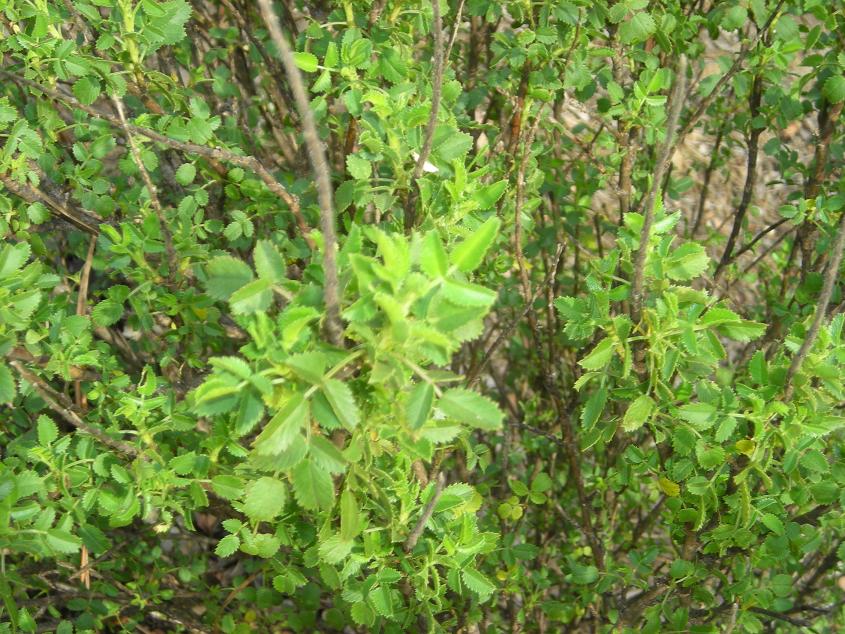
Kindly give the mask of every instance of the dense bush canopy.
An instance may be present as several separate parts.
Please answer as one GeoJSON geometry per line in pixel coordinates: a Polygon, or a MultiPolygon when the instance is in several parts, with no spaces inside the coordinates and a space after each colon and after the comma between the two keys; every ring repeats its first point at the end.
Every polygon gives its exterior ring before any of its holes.
{"type": "Polygon", "coordinates": [[[841,0],[534,0],[323,0],[0,0],[0,632],[834,632],[845,626],[845,412],[842,257],[845,240],[842,110],[845,99],[845,14],[841,0]]]}

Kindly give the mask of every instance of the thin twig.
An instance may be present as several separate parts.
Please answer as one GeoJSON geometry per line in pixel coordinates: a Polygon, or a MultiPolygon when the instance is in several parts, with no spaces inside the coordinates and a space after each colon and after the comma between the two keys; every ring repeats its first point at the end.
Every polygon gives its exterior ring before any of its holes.
{"type": "MultiPolygon", "coordinates": [[[[87,315],[87,302],[90,277],[97,240],[97,236],[91,236],[89,240],[89,247],[86,255],[86,259],[81,272],[77,299],[76,314],[82,316],[87,315]]],[[[75,404],[82,412],[86,406],[86,399],[82,389],[81,380],[77,378],[74,382],[75,404]]]]}
{"type": "MultiPolygon", "coordinates": [[[[460,27],[463,9],[464,9],[465,0],[461,0],[457,9],[453,28],[449,43],[447,47],[444,59],[448,60],[450,59],[452,50],[460,27]]],[[[566,65],[564,62],[564,68],[566,65]]]]}
{"type": "Polygon", "coordinates": [[[405,233],[410,233],[417,223],[416,212],[417,195],[414,184],[421,178],[425,164],[431,152],[440,104],[444,66],[444,46],[440,8],[440,0],[432,0],[433,18],[434,52],[432,90],[432,102],[429,117],[424,134],[423,144],[412,176],[411,191],[406,201],[405,208],[405,233]]]}
{"type": "Polygon", "coordinates": [[[133,161],[136,166],[147,189],[151,204],[159,222],[167,256],[169,268],[169,276],[173,281],[178,273],[178,258],[175,251],[171,232],[161,204],[158,195],[157,189],[150,176],[144,164],[134,136],[129,129],[125,114],[125,110],[122,100],[116,95],[112,95],[112,101],[118,114],[119,120],[127,139],[133,161]]]}
{"type": "Polygon", "coordinates": [[[631,292],[631,313],[634,323],[639,322],[642,310],[646,257],[649,251],[649,239],[654,218],[654,207],[656,199],[665,171],[674,151],[675,145],[674,138],[684,100],[686,85],[687,57],[681,54],[675,74],[675,83],[668,106],[669,110],[664,139],[659,149],[651,186],[643,204],[643,224],[640,236],[640,242],[634,262],[631,292]]]}
{"type": "Polygon", "coordinates": [[[404,545],[405,552],[410,552],[414,549],[434,511],[435,506],[441,495],[445,486],[445,477],[441,472],[436,478],[434,493],[425,506],[421,515],[416,525],[409,535],[404,545]]]}
{"type": "Polygon", "coordinates": [[[531,310],[534,303],[540,296],[544,290],[552,285],[557,277],[557,273],[560,262],[560,256],[564,249],[564,244],[559,244],[556,251],[553,267],[542,284],[535,289],[534,293],[526,303],[519,315],[511,322],[506,327],[501,329],[499,335],[484,353],[484,356],[475,369],[471,369],[468,373],[465,382],[467,386],[471,385],[479,376],[491,359],[494,353],[507,337],[512,335],[514,330],[520,321],[522,321],[531,310]]]}
{"type": "Polygon", "coordinates": [[[138,450],[129,443],[113,439],[102,430],[85,422],[73,409],[67,398],[55,390],[45,382],[25,368],[19,361],[9,360],[9,365],[15,369],[19,376],[31,384],[36,391],[50,408],[72,426],[92,436],[105,445],[121,453],[133,458],[138,457],[138,450]]]}
{"type": "Polygon", "coordinates": [[[758,74],[754,77],[749,98],[750,128],[748,135],[746,176],[741,199],[734,218],[732,227],[724,250],[714,272],[714,280],[718,281],[726,266],[738,257],[733,254],[733,250],[740,233],[745,217],[753,196],[757,170],[756,170],[759,146],[759,140],[764,128],[756,125],[755,121],[759,113],[762,95],[763,85],[762,75],[758,74]]]}
{"type": "Polygon", "coordinates": [[[720,90],[740,69],[744,60],[755,46],[761,41],[776,18],[785,0],[779,0],[764,24],[759,30],[753,42],[747,46],[741,47],[734,62],[727,72],[719,79],[714,87],[698,106],[682,128],[677,137],[679,142],[690,132],[700,118],[719,95],[720,90]]]}
{"type": "Polygon", "coordinates": [[[339,285],[336,258],[337,240],[335,230],[335,221],[333,205],[333,189],[324,147],[319,137],[314,115],[300,71],[295,62],[292,50],[285,36],[282,32],[280,22],[272,9],[270,0],[258,0],[261,14],[279,54],[289,80],[303,128],[303,134],[311,165],[315,175],[320,214],[320,223],[324,242],[323,249],[324,299],[326,314],[326,332],[330,342],[335,346],[342,347],[343,341],[343,327],[340,312],[339,285]]]}
{"type": "Polygon", "coordinates": [[[823,286],[818,301],[813,322],[799,350],[793,358],[786,376],[784,397],[787,401],[791,398],[793,390],[792,380],[815,342],[827,313],[827,308],[831,298],[838,275],[845,245],[845,211],[840,218],[830,259],[824,277],[823,286]]]}

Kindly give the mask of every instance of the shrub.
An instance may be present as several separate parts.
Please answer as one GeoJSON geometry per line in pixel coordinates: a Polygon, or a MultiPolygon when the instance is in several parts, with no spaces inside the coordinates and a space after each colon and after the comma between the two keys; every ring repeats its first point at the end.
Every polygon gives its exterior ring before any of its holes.
{"type": "Polygon", "coordinates": [[[845,227],[841,113],[845,99],[843,4],[804,0],[725,2],[566,1],[534,2],[443,1],[243,2],[239,0],[6,0],[0,3],[0,234],[0,598],[0,631],[720,632],[835,631],[845,623],[845,501],[842,259],[845,227]]]}

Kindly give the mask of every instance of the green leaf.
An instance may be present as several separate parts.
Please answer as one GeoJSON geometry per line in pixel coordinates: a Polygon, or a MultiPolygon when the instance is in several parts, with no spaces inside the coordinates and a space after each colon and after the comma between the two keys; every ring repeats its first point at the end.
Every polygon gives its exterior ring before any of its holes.
{"type": "Polygon", "coordinates": [[[448,258],[441,239],[436,230],[431,230],[426,235],[423,241],[421,253],[421,268],[430,278],[438,278],[444,276],[448,270],[448,258]]]}
{"type": "Polygon", "coordinates": [[[614,355],[614,342],[610,337],[606,337],[596,345],[588,355],[579,361],[579,365],[588,370],[599,370],[604,368],[614,355]]]}
{"type": "Polygon", "coordinates": [[[715,406],[709,403],[698,402],[686,404],[679,408],[679,415],[686,421],[698,426],[701,426],[713,420],[717,409],[715,406]]]}
{"type": "Polygon", "coordinates": [[[300,505],[304,508],[310,510],[322,509],[327,510],[333,506],[334,488],[330,474],[318,466],[311,459],[305,459],[294,468],[291,475],[295,497],[300,505]]]}
{"type": "Polygon", "coordinates": [[[6,244],[0,252],[0,279],[7,278],[16,273],[21,269],[28,259],[31,251],[29,244],[25,242],[21,242],[16,244],[6,244]]]}
{"type": "Polygon", "coordinates": [[[369,161],[359,156],[351,154],[346,157],[347,170],[352,177],[357,180],[368,180],[372,174],[372,166],[369,161]]]}
{"type": "Polygon", "coordinates": [[[832,103],[837,103],[845,100],[845,75],[840,74],[836,74],[827,78],[824,83],[822,89],[822,93],[826,99],[832,103]]]}
{"type": "Polygon", "coordinates": [[[487,251],[497,236],[501,222],[498,217],[494,216],[489,219],[453,249],[450,258],[451,263],[461,271],[467,273],[475,270],[481,263],[487,251]]]}
{"type": "Polygon", "coordinates": [[[98,303],[91,311],[91,317],[94,323],[98,326],[108,327],[116,323],[122,318],[124,311],[123,303],[109,299],[107,299],[98,303]]]}
{"type": "Polygon", "coordinates": [[[721,24],[722,28],[729,31],[736,30],[742,27],[745,23],[748,17],[746,8],[738,4],[729,8],[722,17],[721,24]]]}
{"type": "Polygon", "coordinates": [[[249,282],[231,295],[229,299],[230,305],[234,314],[251,314],[261,311],[266,311],[270,306],[272,302],[273,296],[271,289],[273,283],[268,279],[262,278],[249,282]]]}
{"type": "Polygon", "coordinates": [[[485,600],[496,590],[496,586],[483,574],[474,567],[467,567],[462,570],[462,578],[467,587],[472,591],[478,595],[480,599],[485,600]]]}
{"type": "Polygon", "coordinates": [[[486,397],[465,388],[454,388],[445,392],[438,402],[438,408],[449,417],[459,422],[484,430],[493,431],[501,428],[504,415],[495,403],[486,397]]]}
{"type": "Polygon", "coordinates": [[[354,493],[347,488],[342,494],[340,500],[340,538],[347,541],[354,539],[361,532],[361,521],[360,517],[359,504],[355,497],[354,493]]]}
{"type": "Polygon", "coordinates": [[[211,483],[213,491],[219,496],[228,500],[237,500],[244,494],[244,483],[241,478],[231,475],[219,475],[212,478],[211,483]]]}
{"type": "Polygon", "coordinates": [[[688,242],[675,249],[664,261],[663,265],[666,276],[673,280],[685,281],[690,280],[699,276],[706,270],[709,264],[709,259],[703,246],[696,243],[688,242]]]}
{"type": "Polygon", "coordinates": [[[761,516],[761,522],[771,531],[777,535],[783,535],[785,531],[784,525],[780,519],[771,513],[766,513],[761,516]]]}
{"type": "Polygon", "coordinates": [[[644,41],[650,37],[655,32],[657,27],[654,19],[649,13],[641,12],[637,12],[626,21],[620,24],[618,32],[622,42],[626,44],[633,44],[644,41]]]}
{"type": "Polygon", "coordinates": [[[648,395],[640,395],[637,399],[633,401],[626,411],[622,423],[623,430],[629,432],[639,429],[649,418],[654,410],[655,404],[654,400],[648,395]]]}
{"type": "Polygon", "coordinates": [[[253,257],[255,268],[259,278],[266,279],[275,284],[279,284],[286,280],[287,276],[287,268],[284,260],[275,245],[269,240],[258,240],[253,253],[253,257]]]}
{"type": "Polygon", "coordinates": [[[341,381],[334,379],[327,379],[323,381],[322,390],[338,419],[346,429],[351,431],[359,424],[360,418],[360,414],[358,408],[351,390],[347,384],[341,381]]]}
{"type": "MultiPolygon", "coordinates": [[[[37,419],[37,434],[39,444],[43,447],[47,447],[53,443],[58,438],[59,434],[58,428],[54,421],[47,417],[42,415],[37,419]]],[[[1,365],[0,369],[3,369],[1,365]]]]}
{"type": "Polygon", "coordinates": [[[388,618],[392,617],[394,613],[393,608],[393,603],[390,588],[385,586],[377,586],[369,592],[368,597],[376,611],[382,616],[388,618]]]}
{"type": "Polygon", "coordinates": [[[82,540],[69,532],[61,529],[52,528],[46,530],[46,541],[48,546],[56,552],[64,554],[76,553],[80,548],[82,544],[82,540]]]}
{"type": "Polygon", "coordinates": [[[489,185],[483,186],[473,193],[473,200],[477,203],[480,210],[485,210],[490,208],[497,203],[503,194],[507,187],[507,180],[501,180],[489,185]]]}
{"type": "Polygon", "coordinates": [[[327,472],[334,474],[342,473],[346,467],[346,460],[338,448],[327,437],[315,434],[311,436],[309,445],[310,455],[314,463],[327,472]]]}
{"type": "Polygon", "coordinates": [[[77,80],[72,87],[72,92],[83,105],[91,105],[99,98],[101,91],[100,83],[96,78],[89,76],[84,76],[77,80]]]}
{"type": "Polygon", "coordinates": [[[450,280],[444,280],[442,284],[442,291],[445,298],[460,306],[471,307],[486,308],[492,305],[496,300],[497,296],[496,292],[480,285],[450,280]]]}
{"type": "Polygon", "coordinates": [[[379,67],[382,75],[389,81],[393,83],[399,83],[406,79],[408,72],[408,66],[402,53],[390,47],[381,50],[379,58],[379,67]]]}
{"type": "Polygon", "coordinates": [[[306,425],[309,417],[309,405],[301,393],[295,393],[287,400],[285,404],[272,418],[254,441],[255,452],[260,455],[276,455],[288,448],[295,438],[306,425]]]}
{"type": "Polygon", "coordinates": [[[778,597],[788,597],[792,592],[793,585],[792,581],[792,577],[788,574],[781,573],[773,576],[770,582],[770,586],[774,595],[778,597]]]}
{"type": "Polygon", "coordinates": [[[827,473],[830,469],[827,459],[823,453],[816,449],[811,449],[804,453],[799,460],[800,465],[806,469],[818,473],[827,473]]]}
{"type": "Polygon", "coordinates": [[[286,500],[286,491],[284,483],[276,479],[264,476],[251,483],[247,487],[243,510],[244,514],[254,521],[269,521],[281,514],[286,500]]]}
{"type": "Polygon", "coordinates": [[[184,0],[169,0],[171,1],[156,3],[157,14],[148,18],[147,24],[143,31],[143,36],[151,46],[151,52],[163,45],[171,45],[176,44],[186,37],[184,26],[191,17],[191,6],[184,0]]]}
{"type": "Polygon", "coordinates": [[[582,426],[585,431],[589,431],[593,427],[600,417],[607,401],[608,391],[606,387],[602,386],[597,391],[592,394],[585,404],[581,417],[582,426]]]}
{"type": "Polygon", "coordinates": [[[219,541],[215,549],[215,553],[217,556],[225,558],[230,556],[236,552],[240,545],[240,538],[236,535],[228,535],[219,541]]]}
{"type": "Polygon", "coordinates": [[[588,585],[596,582],[599,578],[599,571],[595,566],[591,565],[586,566],[575,564],[572,570],[572,582],[578,585],[588,585]]]}
{"type": "Polygon", "coordinates": [[[176,171],[175,176],[178,183],[184,186],[191,184],[193,182],[196,175],[196,167],[190,163],[183,163],[176,171]]]}
{"type": "Polygon", "coordinates": [[[16,394],[16,385],[14,377],[8,367],[4,364],[0,364],[0,403],[11,403],[16,394]]]}
{"type": "Polygon", "coordinates": [[[213,298],[219,300],[227,300],[234,293],[253,280],[253,273],[250,267],[243,261],[231,256],[218,256],[209,261],[206,269],[208,276],[206,287],[208,294],[213,298]]]}
{"type": "Polygon", "coordinates": [[[308,52],[294,52],[293,54],[294,60],[298,68],[304,72],[309,73],[315,72],[318,68],[318,60],[316,56],[308,52]]]}
{"type": "Polygon", "coordinates": [[[472,138],[467,134],[460,132],[449,126],[441,125],[436,128],[433,144],[432,155],[442,161],[448,163],[454,160],[462,157],[469,151],[472,146],[472,138]]]}
{"type": "Polygon", "coordinates": [[[321,558],[327,563],[334,565],[341,563],[350,553],[353,545],[353,541],[344,539],[339,535],[334,535],[324,540],[319,544],[318,549],[321,558]]]}
{"type": "Polygon", "coordinates": [[[315,385],[322,383],[328,362],[327,358],[323,353],[314,351],[315,352],[306,352],[289,356],[284,363],[289,367],[301,378],[315,385]]]}
{"type": "Polygon", "coordinates": [[[426,382],[420,382],[413,388],[408,396],[405,409],[408,424],[411,429],[418,429],[427,421],[432,407],[434,392],[432,385],[426,382]]]}

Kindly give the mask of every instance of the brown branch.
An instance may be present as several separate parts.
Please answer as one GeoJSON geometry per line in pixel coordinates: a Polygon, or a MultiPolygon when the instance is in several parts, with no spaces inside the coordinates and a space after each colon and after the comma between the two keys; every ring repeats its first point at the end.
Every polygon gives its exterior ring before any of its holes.
{"type": "Polygon", "coordinates": [[[58,216],[75,227],[96,237],[99,233],[98,219],[80,210],[72,210],[63,202],[49,195],[40,189],[29,185],[17,182],[9,174],[1,174],[0,182],[12,193],[29,203],[40,202],[47,206],[58,216]]]}
{"type": "Polygon", "coordinates": [[[417,523],[409,535],[404,545],[405,552],[411,552],[417,544],[428,522],[433,514],[435,506],[441,495],[445,486],[445,477],[441,472],[436,478],[434,493],[425,506],[421,515],[417,523]]]}
{"type": "Polygon", "coordinates": [[[440,104],[444,66],[444,46],[440,8],[440,0],[432,0],[434,41],[433,77],[432,84],[432,103],[429,117],[424,134],[424,141],[413,173],[411,186],[412,190],[407,199],[404,210],[405,214],[405,232],[410,234],[417,222],[416,214],[417,192],[413,188],[415,183],[421,178],[425,164],[431,152],[440,104]]]}
{"type": "Polygon", "coordinates": [[[339,347],[343,345],[343,326],[340,313],[339,286],[336,259],[337,238],[335,232],[335,221],[333,205],[333,190],[324,147],[319,137],[314,115],[300,71],[295,62],[291,48],[282,32],[280,22],[272,9],[270,0],[258,0],[262,16],[280,56],[291,86],[302,123],[304,140],[308,150],[309,159],[315,175],[318,199],[320,208],[320,223],[324,242],[323,249],[324,299],[326,314],[325,324],[327,336],[332,344],[339,347]]]}
{"type": "Polygon", "coordinates": [[[48,406],[52,410],[75,428],[92,436],[105,445],[133,459],[139,455],[138,450],[128,442],[113,439],[102,430],[85,422],[74,410],[67,397],[55,390],[45,382],[27,369],[18,360],[10,360],[9,365],[16,370],[20,377],[30,383],[35,390],[48,406]]]}
{"type": "Polygon", "coordinates": [[[755,125],[755,119],[759,114],[762,95],[762,76],[758,73],[754,78],[749,98],[749,107],[750,113],[749,122],[750,130],[748,136],[746,177],[741,198],[725,248],[714,272],[714,280],[718,281],[726,266],[732,262],[737,256],[732,254],[753,195],[754,186],[756,181],[756,169],[759,146],[759,140],[764,128],[755,125]]]}
{"type": "Polygon", "coordinates": [[[695,219],[692,227],[689,233],[689,237],[694,239],[703,219],[705,205],[709,192],[709,188],[713,172],[715,171],[716,166],[719,156],[719,151],[724,135],[727,119],[725,119],[720,126],[711,153],[710,159],[704,174],[702,187],[699,198],[695,219]]]}
{"type": "Polygon", "coordinates": [[[845,245],[845,211],[840,218],[830,258],[824,277],[823,285],[817,304],[814,318],[810,328],[799,350],[793,358],[786,375],[784,396],[787,401],[791,398],[793,390],[792,380],[815,342],[821,328],[822,323],[826,317],[827,309],[836,283],[845,245]]]}
{"type": "Polygon", "coordinates": [[[646,257],[649,251],[649,239],[654,219],[654,206],[663,176],[676,146],[674,138],[686,91],[686,81],[687,59],[685,55],[681,55],[677,65],[675,82],[671,95],[664,139],[659,149],[651,186],[643,205],[643,224],[640,236],[640,242],[634,262],[631,292],[631,316],[635,323],[640,320],[643,302],[646,257]]]}

